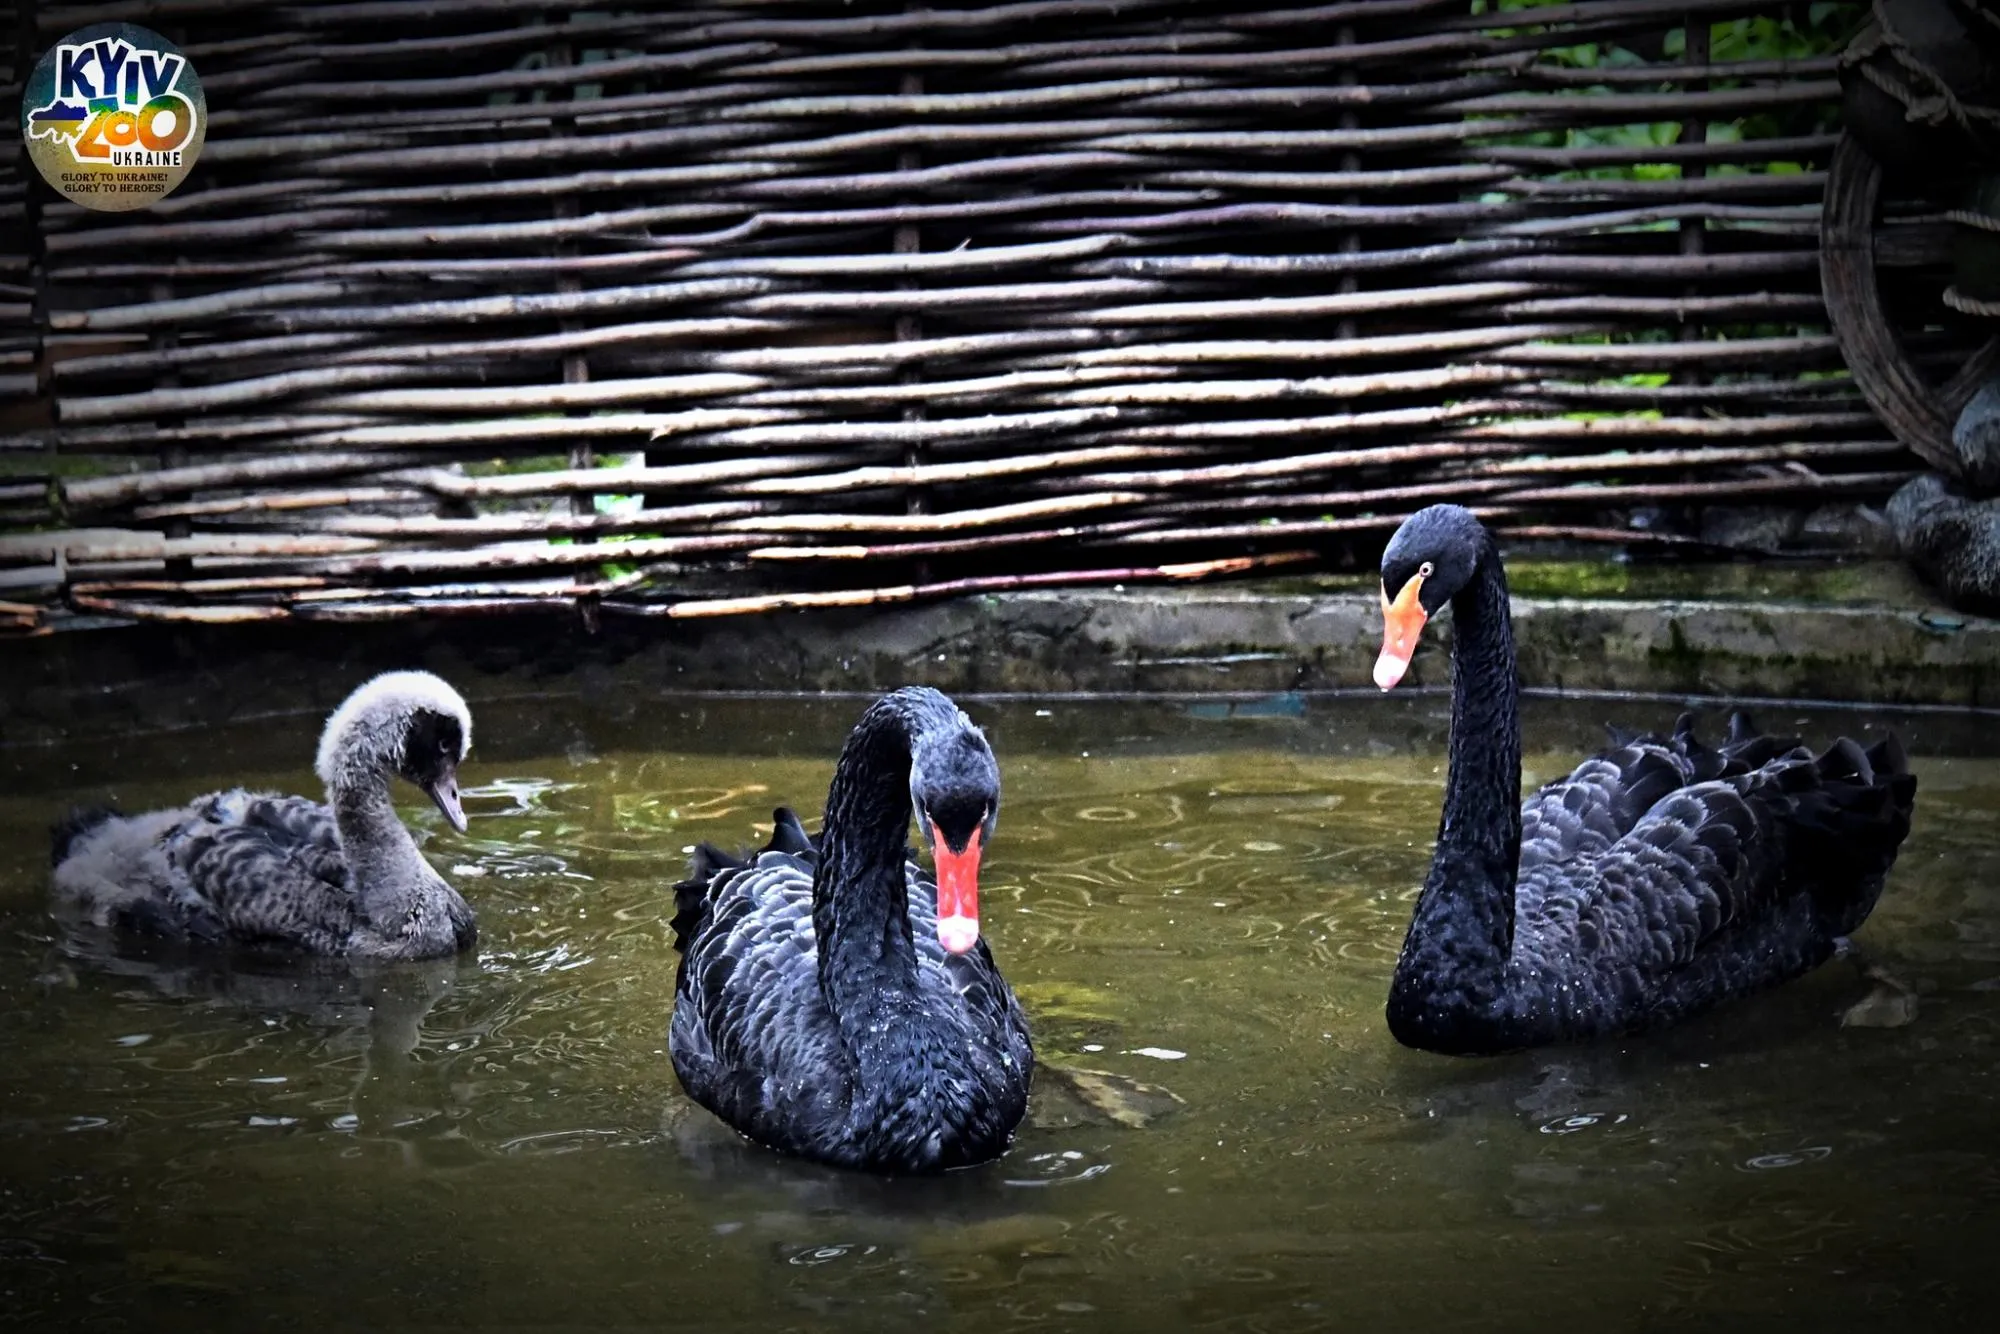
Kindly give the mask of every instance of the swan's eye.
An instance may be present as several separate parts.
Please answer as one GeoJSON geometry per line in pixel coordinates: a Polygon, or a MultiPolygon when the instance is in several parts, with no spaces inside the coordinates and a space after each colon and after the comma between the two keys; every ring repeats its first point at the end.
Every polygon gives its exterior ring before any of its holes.
{"type": "Polygon", "coordinates": [[[1429,579],[1434,573],[1434,566],[1432,562],[1426,561],[1421,564],[1417,573],[1420,578],[1429,579]]]}

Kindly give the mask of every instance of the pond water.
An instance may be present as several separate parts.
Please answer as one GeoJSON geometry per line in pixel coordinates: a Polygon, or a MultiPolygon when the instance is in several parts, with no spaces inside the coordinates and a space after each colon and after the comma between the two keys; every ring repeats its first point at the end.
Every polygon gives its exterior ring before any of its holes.
{"type": "MultiPolygon", "coordinates": [[[[232,781],[305,792],[318,719],[301,715],[57,752],[0,748],[0,1311],[38,1328],[491,1327],[927,1330],[1182,1328],[1225,1330],[1659,1328],[1764,1323],[1848,1329],[1981,1327],[2000,1286],[1994,1056],[2000,1045],[2000,741],[1992,718],[1763,711],[1816,742],[1894,725],[1918,759],[1918,819],[1878,913],[1856,938],[1866,961],[1918,995],[1913,1023],[1844,1027],[1840,1017],[1874,988],[1853,959],[1663,1036],[1481,1061],[1401,1050],[1386,1034],[1381,1003],[1437,822],[1447,700],[1419,693],[1380,699],[966,701],[1001,756],[1006,800],[982,878],[985,933],[1028,1010],[1042,1060],[1085,1073],[1039,1079],[1031,1120],[1001,1163],[934,1181],[879,1181],[784,1161],[737,1141],[681,1095],[663,1050],[675,974],[666,918],[688,844],[759,839],[775,803],[815,813],[857,700],[517,697],[480,702],[463,838],[410,792],[403,804],[433,860],[456,877],[481,916],[476,960],[368,974],[233,973],[64,945],[45,911],[46,823],[72,801],[168,804],[232,781]]],[[[1551,777],[1601,741],[1600,720],[1665,726],[1674,706],[1650,701],[1530,702],[1528,770],[1551,777]]]]}

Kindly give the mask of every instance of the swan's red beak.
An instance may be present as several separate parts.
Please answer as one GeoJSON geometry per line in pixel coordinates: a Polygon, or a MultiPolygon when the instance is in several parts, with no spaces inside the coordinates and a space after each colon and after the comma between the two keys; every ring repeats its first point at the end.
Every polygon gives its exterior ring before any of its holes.
{"type": "Polygon", "coordinates": [[[1397,685],[1407,670],[1428,616],[1418,599],[1425,576],[1417,573],[1407,581],[1392,602],[1384,586],[1381,596],[1384,625],[1383,645],[1373,672],[1373,680],[1384,692],[1397,685]]]}
{"type": "Polygon", "coordinates": [[[935,838],[933,850],[937,873],[937,926],[940,940],[945,949],[952,954],[963,954],[974,948],[979,938],[977,888],[983,831],[975,831],[963,852],[953,852],[942,837],[935,838]]]}

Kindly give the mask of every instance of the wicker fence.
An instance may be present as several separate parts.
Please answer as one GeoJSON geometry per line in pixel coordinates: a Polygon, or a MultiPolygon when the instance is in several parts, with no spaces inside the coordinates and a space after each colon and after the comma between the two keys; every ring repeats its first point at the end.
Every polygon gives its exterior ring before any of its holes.
{"type": "Polygon", "coordinates": [[[1465,0],[1314,4],[1062,0],[931,8],[890,3],[626,3],[575,12],[523,0],[41,5],[15,65],[80,23],[119,16],[160,28],[187,50],[209,95],[210,132],[195,178],[143,214],[90,214],[24,182],[25,162],[0,177],[0,224],[23,237],[0,268],[1,592],[18,626],[47,625],[52,609],[200,621],[367,618],[555,607],[597,614],[692,615],[1058,582],[1123,581],[1372,559],[1385,530],[1420,503],[1455,497],[1517,532],[1668,547],[1698,539],[1701,508],[1877,501],[1919,465],[1874,419],[1843,370],[1819,294],[1818,210],[1838,117],[1832,58],[1730,60],[1711,36],[1808,8],[1741,0],[1603,0],[1487,15],[1465,0]]]}

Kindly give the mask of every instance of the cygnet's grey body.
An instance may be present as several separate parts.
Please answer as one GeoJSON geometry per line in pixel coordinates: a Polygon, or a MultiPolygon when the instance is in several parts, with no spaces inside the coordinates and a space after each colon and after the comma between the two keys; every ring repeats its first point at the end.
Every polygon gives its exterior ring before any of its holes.
{"type": "Polygon", "coordinates": [[[276,947],[317,955],[403,959],[443,957],[471,947],[476,936],[473,912],[458,892],[424,859],[390,801],[390,779],[399,775],[423,789],[460,832],[467,827],[458,796],[457,767],[471,746],[471,719],[464,701],[445,681],[425,672],[391,672],[361,685],[329,718],[319,744],[315,769],[326,787],[327,802],[234,789],[205,795],[184,807],[128,817],[103,811],[73,816],[54,831],[53,884],[58,910],[108,928],[179,939],[276,947]]]}

